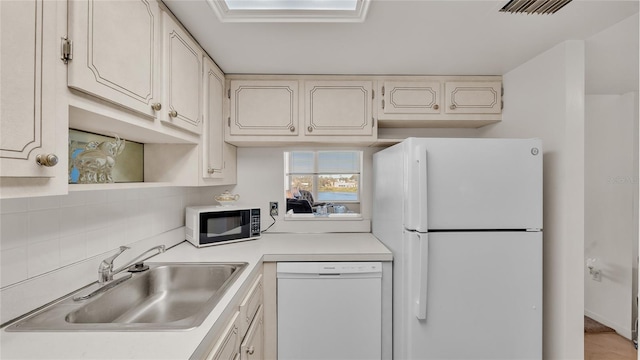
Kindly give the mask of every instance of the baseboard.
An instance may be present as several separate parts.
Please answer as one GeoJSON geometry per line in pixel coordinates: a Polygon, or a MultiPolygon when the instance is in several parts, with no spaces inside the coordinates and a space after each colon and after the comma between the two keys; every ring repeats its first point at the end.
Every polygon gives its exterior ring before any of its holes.
{"type": "Polygon", "coordinates": [[[584,314],[592,319],[597,321],[604,325],[612,328],[620,335],[630,340],[632,339],[632,333],[631,328],[622,326],[621,325],[609,320],[606,318],[598,314],[585,309],[584,314]]]}

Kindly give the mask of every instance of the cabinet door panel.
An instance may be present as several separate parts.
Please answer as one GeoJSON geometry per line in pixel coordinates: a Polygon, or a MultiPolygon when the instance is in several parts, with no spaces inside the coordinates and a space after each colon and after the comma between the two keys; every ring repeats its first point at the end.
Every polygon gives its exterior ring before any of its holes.
{"type": "Polygon", "coordinates": [[[241,345],[240,351],[241,353],[241,360],[260,360],[264,359],[264,333],[263,310],[263,306],[261,305],[258,310],[248,331],[241,345]]]}
{"type": "Polygon", "coordinates": [[[294,136],[298,134],[298,81],[257,81],[232,80],[230,84],[230,135],[279,135],[294,136]]]}
{"type": "Polygon", "coordinates": [[[204,61],[205,69],[205,86],[204,90],[205,98],[205,110],[204,114],[205,124],[205,135],[203,139],[204,144],[203,148],[205,153],[203,167],[203,177],[208,178],[216,178],[222,176],[223,166],[223,160],[224,130],[223,125],[224,111],[223,102],[225,81],[223,73],[219,70],[213,61],[206,56],[204,61]]]}
{"type": "MultiPolygon", "coordinates": [[[[38,166],[35,159],[38,154],[54,153],[56,146],[55,130],[56,118],[55,103],[56,99],[55,86],[56,58],[52,58],[57,44],[56,33],[56,2],[39,0],[24,0],[22,1],[0,1],[1,46],[0,93],[0,170],[3,177],[55,177],[55,168],[38,166]]],[[[59,157],[67,155],[55,154],[59,157]]]]}
{"type": "Polygon", "coordinates": [[[164,99],[160,119],[177,127],[199,134],[202,130],[202,109],[201,105],[202,73],[202,62],[203,54],[196,42],[167,13],[163,13],[164,58],[164,99]]]}
{"type": "Polygon", "coordinates": [[[228,324],[223,333],[219,338],[218,342],[214,346],[210,353],[207,355],[206,360],[234,360],[238,358],[238,352],[240,348],[240,337],[238,331],[238,321],[239,313],[236,312],[228,324]]]}
{"type": "Polygon", "coordinates": [[[156,116],[151,105],[159,100],[159,83],[158,79],[160,44],[160,14],[158,4],[152,0],[141,0],[118,2],[94,0],[86,1],[70,1],[70,38],[74,43],[74,59],[69,61],[68,80],[69,86],[149,116],[156,116]]]}
{"type": "Polygon", "coordinates": [[[445,108],[446,113],[455,114],[497,114],[501,113],[501,82],[445,82],[446,105],[445,108]]]}
{"type": "Polygon", "coordinates": [[[371,106],[373,82],[369,81],[306,81],[305,86],[305,135],[373,135],[372,118],[372,110],[371,106]]]}
{"type": "Polygon", "coordinates": [[[440,114],[440,82],[388,82],[384,82],[383,107],[384,114],[440,114]]]}
{"type": "Polygon", "coordinates": [[[240,304],[240,334],[244,335],[247,330],[250,326],[259,308],[263,302],[263,296],[262,275],[259,275],[250,288],[249,292],[240,304]]]}

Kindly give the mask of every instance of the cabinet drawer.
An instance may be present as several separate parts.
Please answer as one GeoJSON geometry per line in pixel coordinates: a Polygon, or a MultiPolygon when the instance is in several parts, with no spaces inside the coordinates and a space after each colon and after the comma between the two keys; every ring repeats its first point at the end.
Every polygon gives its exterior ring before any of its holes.
{"type": "Polygon", "coordinates": [[[258,309],[252,324],[249,328],[240,348],[240,360],[254,360],[263,359],[264,340],[263,319],[263,306],[261,305],[258,309]]]}
{"type": "Polygon", "coordinates": [[[239,352],[240,341],[239,330],[239,318],[240,320],[239,312],[235,312],[232,318],[220,337],[218,341],[206,358],[206,360],[234,360],[238,359],[240,355],[239,352]]]}
{"type": "Polygon", "coordinates": [[[260,274],[251,287],[247,295],[240,304],[240,321],[239,328],[241,336],[244,336],[252,322],[255,315],[258,309],[263,302],[263,295],[262,274],[260,274]]]}

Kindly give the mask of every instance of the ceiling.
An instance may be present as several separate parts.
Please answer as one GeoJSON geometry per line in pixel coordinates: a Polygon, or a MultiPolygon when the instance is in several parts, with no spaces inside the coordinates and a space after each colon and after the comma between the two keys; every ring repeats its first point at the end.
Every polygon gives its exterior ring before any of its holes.
{"type": "Polygon", "coordinates": [[[553,15],[506,14],[497,11],[508,1],[482,0],[467,1],[447,0],[372,0],[364,23],[221,23],[205,0],[163,0],[166,4],[216,62],[225,73],[292,74],[413,74],[436,75],[502,75],[560,42],[571,39],[587,39],[624,19],[638,13],[638,0],[575,0],[553,15]]]}

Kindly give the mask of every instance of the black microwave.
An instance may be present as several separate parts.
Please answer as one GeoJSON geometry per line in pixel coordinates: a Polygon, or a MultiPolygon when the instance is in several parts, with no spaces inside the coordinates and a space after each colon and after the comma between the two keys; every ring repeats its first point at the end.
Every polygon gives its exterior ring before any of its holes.
{"type": "Polygon", "coordinates": [[[200,206],[196,207],[187,207],[185,223],[186,227],[186,239],[195,246],[200,247],[256,239],[260,237],[260,209],[256,208],[229,206],[200,206]]]}

